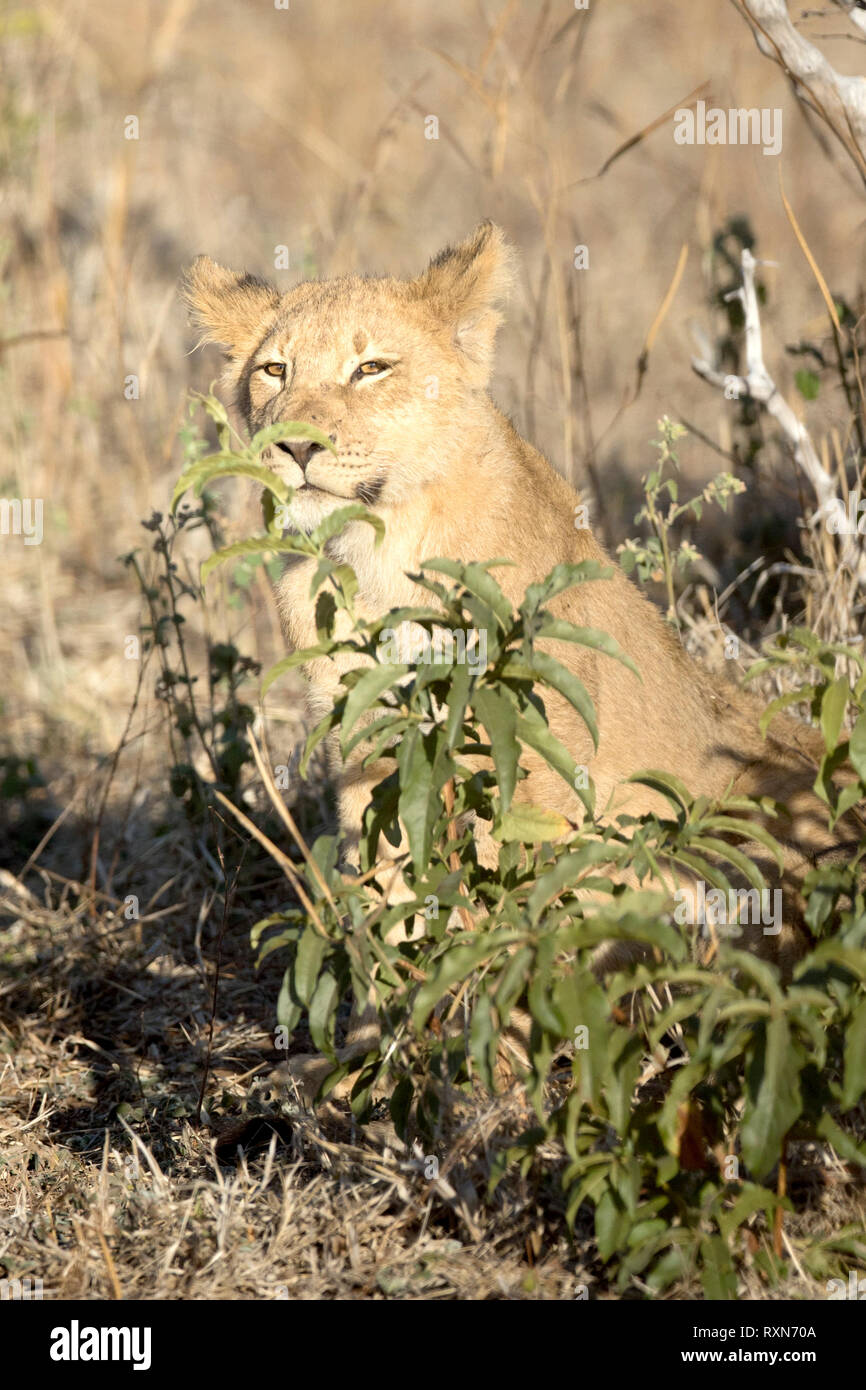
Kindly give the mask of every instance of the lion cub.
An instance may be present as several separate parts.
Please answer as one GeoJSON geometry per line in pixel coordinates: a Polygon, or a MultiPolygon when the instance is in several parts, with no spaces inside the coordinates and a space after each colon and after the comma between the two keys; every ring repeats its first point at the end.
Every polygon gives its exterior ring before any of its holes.
{"type": "MultiPolygon", "coordinates": [[[[201,256],[188,273],[186,295],[204,339],[224,344],[230,353],[227,380],[250,431],[284,419],[311,422],[331,437],[336,454],[308,441],[286,442],[270,462],[296,491],[290,512],[297,529],[310,529],[349,499],[360,500],[384,519],[386,539],[375,551],[371,528],[356,523],[332,544],[358,574],[360,610],[372,618],[393,607],[430,602],[406,575],[437,555],[466,560],[508,556],[517,563],[496,575],[514,604],[559,562],[611,561],[589,530],[574,529],[577,495],[533,446],[521,438],[487,393],[502,300],[511,280],[510,254],[500,229],[485,222],[462,244],[443,250],[416,279],[349,277],[302,283],[284,294],[253,276],[235,273],[201,256]]],[[[757,931],[751,944],[789,970],[808,942],[799,911],[799,883],[816,854],[833,846],[823,808],[811,791],[822,744],[812,730],[781,717],[766,740],[758,733],[759,702],[711,678],[689,658],[656,608],[616,566],[613,579],[580,586],[560,596],[553,607],[566,620],[606,630],[632,658],[642,679],[614,660],[570,643],[560,654],[586,685],[595,706],[600,737],[597,752],[577,712],[561,698],[545,696],[551,727],[595,780],[598,806],[615,815],[667,808],[650,789],[625,782],[638,769],[656,768],[675,773],[694,794],[768,796],[786,804],[791,816],[769,826],[787,846],[784,927],[776,936],[757,931]]],[[[285,636],[294,649],[316,644],[307,563],[291,565],[278,585],[285,636]]],[[[520,797],[582,820],[583,805],[551,769],[527,756],[528,777],[517,788],[520,797]]],[[[356,840],[377,773],[349,765],[340,771],[341,826],[356,840]]],[[[323,713],[333,700],[340,676],[329,661],[312,661],[307,669],[313,713],[323,713]]],[[[764,849],[746,847],[771,881],[776,872],[764,849]]],[[[859,837],[852,818],[839,839],[859,837]]],[[[496,853],[489,842],[478,853],[496,853]]]]}

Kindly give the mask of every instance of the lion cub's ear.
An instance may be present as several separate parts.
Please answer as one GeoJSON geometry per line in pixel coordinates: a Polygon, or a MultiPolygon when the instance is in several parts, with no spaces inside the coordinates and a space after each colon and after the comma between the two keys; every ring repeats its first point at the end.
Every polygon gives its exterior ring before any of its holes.
{"type": "Polygon", "coordinates": [[[185,274],[182,289],[183,297],[190,309],[192,322],[202,333],[201,341],[225,345],[232,357],[239,357],[262,336],[264,321],[279,303],[280,295],[276,289],[257,277],[229,270],[206,256],[199,256],[185,274]]]}
{"type": "Polygon", "coordinates": [[[496,331],[503,317],[494,306],[507,295],[513,280],[512,253],[500,228],[488,221],[479,225],[469,238],[455,246],[446,248],[433,259],[425,272],[410,284],[414,294],[428,301],[432,309],[452,327],[455,343],[466,357],[474,385],[485,386],[490,375],[496,331]]]}

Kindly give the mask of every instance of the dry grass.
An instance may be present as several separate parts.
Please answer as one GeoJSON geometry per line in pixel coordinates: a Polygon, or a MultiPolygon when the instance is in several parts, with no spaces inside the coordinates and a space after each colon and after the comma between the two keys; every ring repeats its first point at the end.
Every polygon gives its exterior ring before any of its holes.
{"type": "Polygon", "coordinates": [[[506,1186],[490,1213],[481,1208],[490,1146],[526,1119],[513,1095],[452,1118],[436,1181],[425,1175],[425,1155],[407,1151],[384,1118],[357,1132],[342,1107],[326,1107],[315,1120],[300,1109],[273,1048],[270,1020],[275,977],[256,978],[243,938],[225,943],[203,1122],[194,1119],[200,1082],[207,1060],[213,964],[195,952],[188,932],[168,914],[136,935],[104,914],[85,921],[81,912],[18,891],[19,921],[7,931],[0,1009],[0,1150],[2,1154],[0,1264],[6,1278],[42,1278],[47,1298],[574,1297],[582,1263],[563,1233],[555,1195],[523,1183],[506,1186]]]}
{"type": "MultiPolygon", "coordinates": [[[[785,188],[832,291],[858,303],[863,199],[853,169],[802,113],[780,74],[757,53],[732,5],[594,5],[588,17],[549,1],[427,5],[369,0],[294,1],[288,13],[246,0],[65,6],[37,2],[0,10],[0,57],[7,77],[0,129],[3,222],[0,351],[0,493],[45,499],[45,542],[35,548],[1,537],[0,754],[37,759],[44,787],[0,804],[0,1184],[0,1275],[41,1277],[50,1297],[229,1297],[567,1298],[609,1292],[587,1228],[564,1235],[553,1153],[542,1187],[511,1178],[488,1211],[480,1205],[491,1151],[522,1120],[514,1099],[455,1116],[439,1153],[442,1181],[431,1186],[418,1155],[404,1152],[384,1120],[357,1134],[337,1106],[314,1123],[280,1081],[271,1037],[277,970],[252,973],[246,930],[279,890],[254,860],[224,941],[206,1100],[210,1127],[194,1118],[207,1059],[222,884],[204,837],[187,828],[167,792],[165,707],[153,698],[153,670],[124,659],[124,637],[139,630],[141,597],[117,557],[147,540],[138,523],[154,507],[165,509],[180,458],[177,436],[189,387],[204,388],[219,370],[216,355],[196,354],[174,292],[179,271],[200,250],[288,285],[300,273],[361,269],[409,272],[487,215],[501,222],[522,254],[522,274],[503,341],[496,395],[559,468],[594,493],[595,513],[611,541],[630,533],[636,487],[660,413],[681,416],[701,431],[683,450],[683,469],[696,485],[736,452],[729,407],[689,372],[693,329],[721,333],[713,236],[733,215],[747,214],[766,258],[765,352],[787,396],[797,364],[784,345],[825,331],[822,304],[781,207],[773,162],[754,149],[682,149],[663,125],[593,179],[614,150],[708,80],[717,104],[783,108],[785,188]],[[280,1118],[280,1133],[238,1163],[232,1128],[260,1115],[280,1118]],[[636,396],[637,362],[686,244],[690,254],[636,396]],[[590,271],[571,271],[575,244],[590,246],[590,271]],[[271,271],[278,245],[289,246],[291,271],[271,271]],[[424,140],[425,115],[439,115],[440,140],[424,140]],[[140,140],[122,138],[128,115],[139,116],[140,140]],[[140,899],[140,921],[124,918],[126,895],[140,899]],[[139,376],[140,400],[124,398],[127,374],[139,376]]],[[[792,463],[768,438],[751,504],[790,518],[769,540],[726,523],[707,544],[722,587],[750,562],[788,562],[804,500],[792,463]]],[[[232,611],[218,587],[212,608],[189,611],[189,649],[200,656],[210,626],[265,664],[280,644],[268,598],[232,611]]],[[[788,1235],[863,1217],[862,1193],[841,1180],[811,1189],[788,1235]]],[[[745,647],[811,599],[783,576],[760,619],[732,600],[745,647]]],[[[266,725],[270,747],[288,755],[304,727],[298,686],[270,697],[266,725]]],[[[720,667],[722,638],[707,583],[692,597],[689,642],[720,667]]],[[[826,392],[808,408],[812,435],[831,460],[847,448],[837,399],[826,392]]],[[[851,44],[823,44],[840,69],[853,72],[851,44]]],[[[785,1293],[816,1294],[796,1273],[785,1293]]],[[[767,1296],[753,1272],[745,1296],[767,1296]]]]}
{"type": "MultiPolygon", "coordinates": [[[[18,891],[20,918],[5,931],[0,1018],[0,1270],[4,1278],[41,1278],[46,1299],[260,1299],[379,1298],[422,1299],[566,1299],[612,1296],[587,1221],[579,1220],[572,1241],[566,1236],[557,1181],[562,1158],[553,1145],[542,1153],[541,1178],[504,1181],[490,1207],[483,1204],[491,1154],[529,1120],[515,1094],[458,1109],[438,1143],[439,1177],[432,1181],[421,1150],[407,1151],[384,1116],[358,1131],[343,1106],[326,1106],[314,1119],[300,1108],[273,1050],[270,1003],[277,979],[253,975],[243,936],[225,942],[204,1120],[195,1122],[196,1102],[207,1055],[213,962],[195,953],[183,916],[170,912],[135,935],[111,916],[58,905],[56,891],[26,898],[18,891]]],[[[799,1213],[785,1223],[790,1250],[801,1240],[866,1218],[864,1190],[843,1166],[813,1153],[798,1179],[797,1154],[792,1152],[792,1189],[799,1213]]],[[[757,1241],[746,1259],[743,1297],[821,1298],[824,1289],[796,1268],[782,1290],[770,1293],[753,1266],[757,1241]]],[[[674,1298],[695,1296],[688,1283],[672,1291],[674,1298]]]]}

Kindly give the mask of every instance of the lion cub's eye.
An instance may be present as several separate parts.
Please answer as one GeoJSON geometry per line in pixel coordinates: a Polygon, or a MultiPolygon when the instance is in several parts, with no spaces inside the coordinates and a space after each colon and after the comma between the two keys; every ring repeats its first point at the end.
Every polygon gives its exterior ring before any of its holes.
{"type": "Polygon", "coordinates": [[[263,365],[262,370],[268,375],[274,377],[285,377],[286,371],[286,364],[282,362],[271,362],[263,365]]]}
{"type": "Polygon", "coordinates": [[[372,360],[360,364],[353,374],[353,380],[358,380],[364,377],[371,377],[380,375],[390,369],[390,364],[382,361],[372,360]]]}

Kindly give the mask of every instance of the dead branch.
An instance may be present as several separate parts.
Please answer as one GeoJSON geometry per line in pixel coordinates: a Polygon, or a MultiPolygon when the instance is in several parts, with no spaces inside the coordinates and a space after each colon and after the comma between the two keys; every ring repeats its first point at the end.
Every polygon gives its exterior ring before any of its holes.
{"type": "Polygon", "coordinates": [[[823,521],[829,531],[840,537],[840,560],[852,573],[860,585],[866,586],[866,558],[858,535],[845,534],[849,529],[845,504],[837,492],[834,480],[821,461],[805,426],[779,391],[763,360],[762,335],[755,281],[756,262],[749,248],[744,248],[741,257],[743,285],[728,296],[739,298],[743,307],[745,323],[746,375],[724,374],[714,369],[705,359],[694,357],[692,363],[694,371],[709,383],[722,389],[732,399],[747,397],[760,404],[774,417],[791,446],[795,461],[808,480],[816,496],[818,507],[812,518],[813,523],[823,521]]]}
{"type": "Polygon", "coordinates": [[[862,177],[866,180],[866,77],[839,74],[815,45],[796,30],[789,16],[786,0],[739,0],[738,6],[750,24],[759,50],[778,64],[793,80],[798,97],[818,113],[840,140],[857,166],[862,177]]]}

